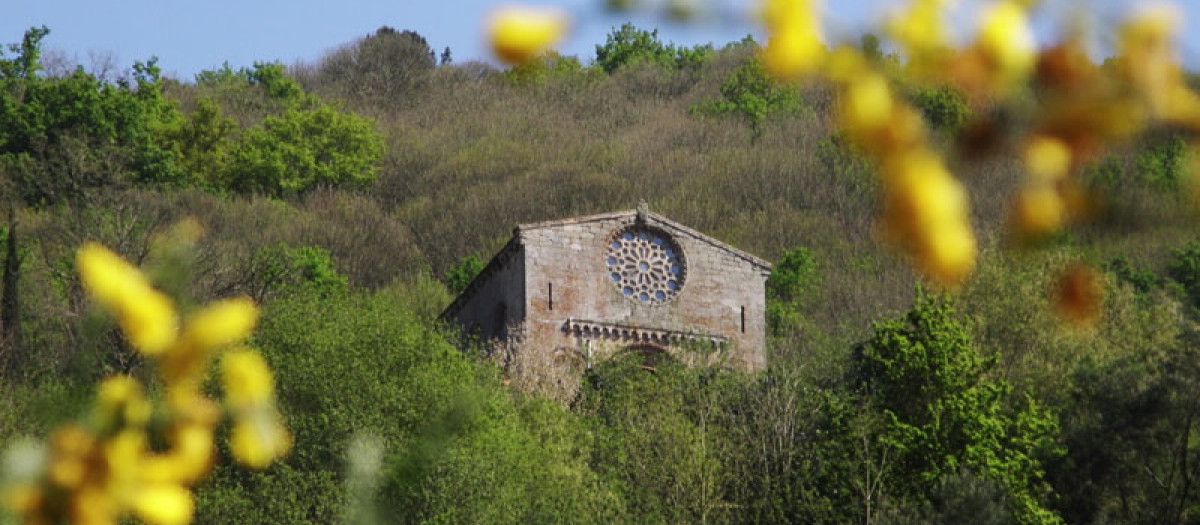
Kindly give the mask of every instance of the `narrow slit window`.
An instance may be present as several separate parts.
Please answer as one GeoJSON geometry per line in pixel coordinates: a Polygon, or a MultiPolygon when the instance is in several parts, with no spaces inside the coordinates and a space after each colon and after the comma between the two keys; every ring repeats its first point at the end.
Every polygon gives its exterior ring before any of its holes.
{"type": "Polygon", "coordinates": [[[745,306],[741,306],[740,315],[740,320],[741,332],[745,334],[746,328],[746,315],[745,306]]]}
{"type": "Polygon", "coordinates": [[[551,281],[548,285],[548,308],[551,312],[553,309],[554,300],[553,291],[553,284],[551,281]]]}

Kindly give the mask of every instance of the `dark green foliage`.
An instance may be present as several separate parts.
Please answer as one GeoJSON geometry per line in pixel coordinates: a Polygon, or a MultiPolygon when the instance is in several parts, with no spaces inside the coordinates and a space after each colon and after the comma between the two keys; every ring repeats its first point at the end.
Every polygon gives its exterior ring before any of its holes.
{"type": "Polygon", "coordinates": [[[699,46],[691,48],[678,47],[673,44],[664,44],[658,37],[658,30],[642,30],[629,23],[625,23],[619,28],[615,28],[608,34],[605,44],[595,46],[595,65],[610,74],[623,67],[635,64],[649,64],[673,68],[688,68],[697,66],[709,58],[713,53],[712,46],[699,46]]]}
{"type": "Polygon", "coordinates": [[[747,121],[752,131],[752,136],[756,139],[761,136],[763,125],[770,116],[777,114],[793,114],[802,112],[805,108],[798,89],[791,85],[781,84],[770,76],[760,60],[753,58],[736,70],[722,83],[720,90],[723,100],[706,102],[692,107],[693,111],[714,115],[737,114],[747,121]]]}
{"type": "Polygon", "coordinates": [[[881,43],[879,37],[872,33],[865,33],[860,38],[860,49],[866,58],[874,62],[878,62],[882,61],[884,56],[881,47],[881,43]]]}
{"type": "Polygon", "coordinates": [[[1139,269],[1133,266],[1125,256],[1119,256],[1110,260],[1105,265],[1105,269],[1110,272],[1122,282],[1128,283],[1139,294],[1147,294],[1152,290],[1160,287],[1162,283],[1162,279],[1152,272],[1139,269]]]}
{"type": "Polygon", "coordinates": [[[917,87],[912,96],[914,104],[920,109],[926,120],[936,129],[952,132],[958,130],[970,117],[970,110],[963,95],[955,88],[951,86],[927,87],[928,86],[917,87]]]}
{"type": "Polygon", "coordinates": [[[1196,490],[1200,477],[1200,445],[1195,438],[1200,428],[1200,356],[1197,351],[1195,333],[1170,347],[1144,346],[1124,357],[1108,363],[1086,360],[1080,364],[1072,379],[1075,386],[1072,403],[1069,407],[1065,439],[1069,454],[1062,463],[1051,469],[1052,479],[1062,495],[1062,514],[1070,523],[1123,523],[1132,524],[1193,523],[1200,518],[1200,493],[1196,490]]]}
{"type": "Polygon", "coordinates": [[[1170,135],[1157,139],[1150,143],[1136,159],[1136,168],[1141,180],[1151,188],[1161,191],[1170,191],[1179,188],[1180,182],[1184,179],[1191,154],[1187,139],[1178,135],[1170,135]]]}
{"type": "Polygon", "coordinates": [[[177,146],[181,159],[181,166],[195,186],[212,190],[225,189],[224,178],[229,166],[236,135],[240,129],[236,121],[226,116],[220,106],[210,98],[201,98],[196,103],[196,108],[189,117],[173,130],[167,132],[177,146]]]}
{"type": "Polygon", "coordinates": [[[284,518],[290,523],[336,523],[344,514],[342,491],[345,454],[352,438],[365,432],[376,436],[387,446],[379,502],[380,514],[390,523],[610,523],[621,506],[618,496],[600,485],[588,466],[590,438],[578,420],[558,404],[537,400],[514,400],[491,369],[474,363],[404,307],[401,298],[390,294],[322,294],[301,292],[282,297],[268,305],[256,341],[275,370],[281,407],[296,438],[295,448],[284,463],[257,475],[223,467],[200,493],[197,521],[255,523],[284,518]]]}
{"type": "Polygon", "coordinates": [[[1004,487],[996,481],[977,477],[968,473],[947,476],[940,480],[928,501],[911,513],[901,512],[897,515],[884,518],[883,522],[896,525],[956,525],[969,523],[976,525],[1015,525],[1019,522],[1010,510],[1009,498],[1004,487]]]}
{"type": "Polygon", "coordinates": [[[0,276],[0,376],[13,373],[22,353],[20,322],[21,318],[20,297],[19,291],[22,256],[18,247],[19,238],[14,209],[10,207],[8,212],[7,227],[0,231],[0,240],[4,245],[4,262],[0,276]]]}
{"type": "Polygon", "coordinates": [[[1172,251],[1173,255],[1166,269],[1168,277],[1181,287],[1189,303],[1196,308],[1200,308],[1200,242],[1192,241],[1183,247],[1172,251]]]}
{"type": "Polygon", "coordinates": [[[287,76],[284,66],[279,63],[255,63],[252,69],[243,70],[242,75],[244,75],[251,85],[261,87],[270,98],[288,102],[298,102],[304,99],[305,95],[300,85],[293,79],[287,76]]]}
{"type": "Polygon", "coordinates": [[[180,117],[175,105],[163,97],[161,73],[154,60],[134,63],[131,81],[123,79],[115,83],[107,83],[80,69],[61,77],[45,77],[39,74],[40,41],[49,31],[43,28],[28,30],[22,44],[8,46],[15,56],[0,59],[0,169],[9,172],[16,183],[16,191],[27,204],[44,205],[65,201],[78,201],[103,186],[134,182],[157,185],[176,185],[183,181],[176,153],[162,142],[161,131],[173,125],[180,117]]]}
{"type": "Polygon", "coordinates": [[[456,295],[462,293],[479,274],[485,268],[485,263],[478,257],[474,255],[470,255],[462,260],[446,274],[445,280],[448,287],[452,293],[456,295]]]}
{"type": "Polygon", "coordinates": [[[768,299],[789,302],[803,301],[821,281],[820,269],[812,250],[803,246],[798,246],[786,252],[780,260],[774,265],[766,286],[768,299]]]}

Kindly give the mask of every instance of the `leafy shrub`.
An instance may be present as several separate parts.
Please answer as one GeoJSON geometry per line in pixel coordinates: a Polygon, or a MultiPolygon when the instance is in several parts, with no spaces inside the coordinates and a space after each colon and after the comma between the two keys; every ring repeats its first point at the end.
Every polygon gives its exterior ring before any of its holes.
{"type": "Polygon", "coordinates": [[[920,109],[926,120],[936,129],[952,132],[957,130],[970,118],[970,110],[961,92],[950,86],[928,87],[918,87],[912,96],[914,104],[920,109]]]}
{"type": "Polygon", "coordinates": [[[1187,300],[1193,307],[1200,308],[1200,242],[1192,241],[1181,248],[1173,251],[1173,256],[1166,269],[1168,277],[1181,286],[1187,300]]]}
{"type": "Polygon", "coordinates": [[[751,59],[744,65],[733,72],[722,84],[720,90],[723,100],[706,102],[692,107],[693,111],[714,115],[738,114],[749,123],[754,139],[761,136],[764,123],[771,115],[802,112],[805,108],[799,92],[794,86],[783,85],[769,75],[759,59],[751,59]]]}
{"type": "Polygon", "coordinates": [[[1136,159],[1135,163],[1141,180],[1151,188],[1162,191],[1176,190],[1184,179],[1192,154],[1186,139],[1180,136],[1168,136],[1153,141],[1136,159]]]}
{"type": "Polygon", "coordinates": [[[375,180],[383,151],[382,141],[369,120],[350,114],[342,113],[328,106],[313,109],[292,109],[282,115],[265,118],[261,127],[247,132],[234,151],[227,186],[237,191],[278,196],[306,193],[318,188],[363,186],[375,180]]]}
{"type": "Polygon", "coordinates": [[[463,292],[485,267],[485,263],[480,258],[475,255],[470,255],[462,260],[446,274],[445,281],[451,292],[457,295],[463,292]]]}

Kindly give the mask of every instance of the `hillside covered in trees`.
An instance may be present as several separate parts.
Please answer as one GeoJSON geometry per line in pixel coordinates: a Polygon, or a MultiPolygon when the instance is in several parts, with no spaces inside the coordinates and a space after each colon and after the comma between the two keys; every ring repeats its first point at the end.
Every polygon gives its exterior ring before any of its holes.
{"type": "Polygon", "coordinates": [[[263,307],[253,344],[275,369],[279,407],[296,439],[289,456],[271,468],[250,472],[220,458],[196,496],[195,523],[1147,523],[1200,523],[1200,244],[1187,131],[1163,126],[1083,167],[1082,181],[1095,203],[1086,222],[1034,243],[1013,233],[1009,219],[1026,170],[1015,148],[987,124],[1023,118],[949,87],[918,82],[868,34],[859,46],[930,124],[935,143],[973,154],[949,160],[966,187],[981,254],[974,276],[951,295],[925,285],[904,259],[880,242],[878,168],[837,129],[837,89],[826,83],[781,84],[767,75],[753,40],[685,48],[662,42],[655,33],[628,25],[615,29],[590,58],[556,56],[506,69],[439,56],[419,34],[385,27],[302,65],[264,63],[202,72],[193,79],[164,78],[153,58],[118,74],[42,64],[41,41],[48,29],[33,28],[0,55],[0,255],[0,440],[10,446],[84,412],[99,379],[118,373],[149,379],[148,365],[106,316],[91,307],[77,274],[75,251],[86,241],[97,241],[146,269],[158,285],[193,299],[183,310],[220,298],[248,295],[263,307]],[[770,368],[760,374],[662,363],[649,373],[638,362],[617,360],[585,372],[579,392],[553,397],[488,360],[486,348],[457,349],[458,336],[436,317],[518,224],[630,208],[642,198],[657,212],[777,264],[768,286],[770,368]],[[160,238],[186,217],[198,221],[205,233],[186,256],[164,250],[160,238]],[[1098,294],[1081,323],[1062,318],[1072,294],[1098,294]],[[1063,290],[1063,276],[1089,275],[1097,290],[1063,290]]]}

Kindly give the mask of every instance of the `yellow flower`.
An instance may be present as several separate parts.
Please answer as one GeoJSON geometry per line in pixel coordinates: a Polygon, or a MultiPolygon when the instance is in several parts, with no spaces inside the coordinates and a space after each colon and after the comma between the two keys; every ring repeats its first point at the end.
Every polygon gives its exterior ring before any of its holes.
{"type": "Polygon", "coordinates": [[[247,407],[273,402],[274,379],[266,362],[258,352],[244,349],[228,353],[223,359],[222,365],[224,384],[227,401],[237,410],[247,407]]]}
{"type": "Polygon", "coordinates": [[[885,195],[884,226],[895,242],[915,256],[920,269],[937,284],[952,288],[962,283],[973,270],[977,253],[975,237],[969,225],[968,203],[965,189],[949,172],[936,154],[923,148],[896,153],[885,164],[885,195]]]}
{"type": "Polygon", "coordinates": [[[919,76],[935,71],[938,59],[950,49],[944,18],[947,0],[915,0],[907,11],[893,17],[888,21],[886,28],[889,34],[899,43],[910,59],[910,65],[919,76]]]}
{"type": "Polygon", "coordinates": [[[1139,90],[1150,108],[1150,112],[1157,118],[1169,115],[1170,92],[1182,83],[1182,74],[1173,51],[1173,43],[1181,18],[1177,8],[1169,4],[1151,4],[1121,29],[1119,48],[1122,56],[1119,62],[1127,80],[1139,90]]]}
{"type": "Polygon", "coordinates": [[[95,243],[87,243],[77,253],[77,263],[83,284],[96,300],[108,307],[115,309],[123,302],[127,291],[132,286],[145,286],[144,279],[137,270],[107,248],[95,243]]]}
{"type": "Polygon", "coordinates": [[[251,468],[262,469],[289,452],[292,442],[291,436],[283,424],[281,416],[270,405],[244,413],[235,423],[232,430],[230,446],[236,459],[251,468]]]}
{"type": "Polygon", "coordinates": [[[258,308],[251,299],[244,297],[235,299],[224,300],[208,306],[188,319],[184,332],[183,340],[204,348],[216,348],[243,341],[251,335],[257,324],[258,318],[258,308]]]}
{"type": "Polygon", "coordinates": [[[18,514],[27,515],[36,512],[43,504],[45,500],[45,496],[41,488],[31,484],[14,484],[4,488],[2,501],[5,506],[18,514]]]}
{"type": "Polygon", "coordinates": [[[178,318],[170,299],[152,287],[137,269],[107,249],[95,243],[87,243],[77,253],[77,263],[84,286],[98,302],[115,313],[126,337],[133,346],[143,353],[150,356],[159,355],[174,343],[178,327],[178,318]]]}
{"type": "Polygon", "coordinates": [[[1027,236],[1040,237],[1051,234],[1059,230],[1066,223],[1067,211],[1066,204],[1054,187],[1046,184],[1035,184],[1023,189],[1019,195],[1016,210],[1016,225],[1020,233],[1027,236]]]}
{"type": "Polygon", "coordinates": [[[974,269],[978,249],[974,234],[965,223],[948,223],[927,233],[917,257],[921,268],[937,285],[949,288],[958,287],[967,279],[974,269]]]}
{"type": "Polygon", "coordinates": [[[762,53],[764,64],[768,71],[778,79],[793,80],[815,72],[821,65],[826,53],[823,43],[818,1],[813,0],[766,0],[762,8],[764,24],[769,32],[768,42],[762,53]]]}
{"type": "Polygon", "coordinates": [[[171,430],[171,448],[166,454],[149,456],[143,460],[142,479],[148,482],[169,482],[191,484],[197,482],[207,474],[212,464],[214,449],[213,441],[214,432],[211,426],[187,424],[171,430]]]}
{"type": "Polygon", "coordinates": [[[810,74],[819,68],[825,55],[824,46],[817,35],[808,31],[790,30],[769,36],[767,46],[762,50],[763,63],[767,70],[775,77],[782,80],[795,80],[810,74]]]}
{"type": "Polygon", "coordinates": [[[1063,140],[1054,137],[1044,136],[1036,136],[1030,140],[1025,149],[1025,163],[1034,181],[1041,183],[1053,183],[1066,177],[1071,167],[1072,155],[1070,148],[1063,140]]]}
{"type": "Polygon", "coordinates": [[[183,486],[166,483],[160,483],[141,486],[132,497],[131,508],[142,520],[153,525],[183,525],[191,522],[194,511],[194,503],[192,493],[183,486]]]}
{"type": "Polygon", "coordinates": [[[71,499],[71,513],[74,523],[92,525],[117,525],[120,509],[119,504],[104,487],[88,486],[75,493],[71,499]]]}
{"type": "Polygon", "coordinates": [[[495,53],[501,60],[514,65],[526,63],[539,56],[564,37],[568,30],[569,22],[565,13],[558,9],[523,7],[509,7],[500,9],[492,14],[489,26],[490,40],[495,53]]]}
{"type": "Polygon", "coordinates": [[[48,472],[51,481],[58,486],[66,488],[74,488],[82,484],[87,473],[86,464],[96,445],[96,438],[82,427],[78,425],[71,424],[58,428],[51,439],[51,452],[48,472]]]}
{"type": "Polygon", "coordinates": [[[890,122],[895,104],[886,78],[877,73],[861,75],[849,83],[842,98],[841,109],[842,124],[850,131],[857,134],[871,134],[884,127],[890,122]]]}
{"type": "Polygon", "coordinates": [[[1036,44],[1025,7],[1021,3],[1011,0],[1006,0],[993,5],[985,14],[976,45],[992,68],[993,85],[998,89],[1005,89],[1027,78],[1033,70],[1036,63],[1036,44]]]}
{"type": "Polygon", "coordinates": [[[141,383],[128,376],[114,376],[102,381],[99,390],[98,403],[94,412],[101,429],[117,428],[124,426],[142,427],[149,421],[153,408],[149,401],[145,399],[141,383]]]}

